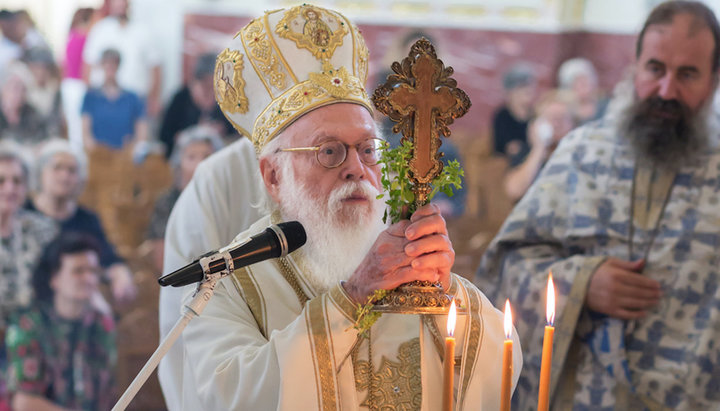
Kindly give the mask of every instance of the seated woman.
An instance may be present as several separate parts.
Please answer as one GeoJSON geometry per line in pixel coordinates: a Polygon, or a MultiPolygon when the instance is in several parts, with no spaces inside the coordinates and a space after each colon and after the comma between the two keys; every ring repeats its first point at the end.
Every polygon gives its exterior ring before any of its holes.
{"type": "Polygon", "coordinates": [[[174,184],[169,190],[158,198],[155,205],[146,237],[152,244],[153,261],[157,274],[161,273],[163,266],[164,242],[165,230],[172,208],[179,197],[181,192],[190,181],[198,164],[213,153],[222,148],[223,144],[220,136],[213,126],[206,125],[195,125],[179,133],[177,142],[174,146],[170,161],[174,174],[174,184]]]}
{"type": "Polygon", "coordinates": [[[33,269],[44,248],[56,236],[57,228],[53,221],[40,214],[22,209],[22,205],[26,199],[29,171],[28,167],[17,150],[6,143],[1,143],[0,148],[0,410],[7,405],[7,400],[3,374],[6,367],[6,353],[3,336],[7,320],[13,312],[30,304],[33,294],[31,283],[33,269]]]}
{"type": "Polygon", "coordinates": [[[9,364],[8,371],[8,386],[14,410],[110,410],[114,396],[113,379],[116,358],[115,325],[111,316],[101,312],[94,307],[92,299],[97,292],[101,269],[99,262],[99,250],[91,237],[77,233],[68,233],[60,236],[47,247],[34,272],[32,283],[37,300],[33,306],[14,315],[10,322],[6,339],[9,364]]]}
{"type": "Polygon", "coordinates": [[[133,300],[136,294],[136,289],[130,269],[116,253],[107,238],[96,214],[78,204],[78,199],[82,192],[84,183],[87,178],[87,162],[84,155],[72,149],[68,141],[59,139],[48,142],[40,151],[35,174],[38,178],[36,191],[33,197],[26,205],[26,209],[38,211],[54,220],[59,224],[61,232],[78,232],[85,233],[93,237],[100,247],[100,261],[111,284],[112,292],[115,301],[122,303],[133,300]]]}

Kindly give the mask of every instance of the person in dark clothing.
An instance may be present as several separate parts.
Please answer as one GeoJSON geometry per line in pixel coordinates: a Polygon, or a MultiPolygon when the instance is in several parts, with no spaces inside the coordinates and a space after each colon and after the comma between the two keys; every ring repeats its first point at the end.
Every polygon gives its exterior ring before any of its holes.
{"type": "Polygon", "coordinates": [[[84,156],[72,150],[67,141],[58,139],[47,143],[42,149],[38,158],[36,174],[38,178],[36,192],[25,208],[38,211],[56,221],[61,226],[61,233],[71,232],[80,232],[92,236],[100,245],[100,261],[111,284],[113,297],[119,302],[127,302],[133,300],[137,292],[132,273],[126,264],[115,252],[107,238],[96,214],[78,204],[77,200],[81,193],[86,176],[86,162],[84,156]]]}
{"type": "Polygon", "coordinates": [[[188,127],[198,124],[204,124],[214,127],[219,135],[226,136],[233,135],[235,132],[232,126],[223,115],[215,101],[213,82],[216,55],[212,54],[206,54],[198,57],[192,77],[187,85],[183,87],[174,95],[162,121],[160,132],[160,139],[166,146],[166,157],[169,158],[172,152],[179,133],[188,127]]]}
{"type": "Polygon", "coordinates": [[[493,116],[492,127],[495,154],[512,157],[528,148],[527,126],[532,114],[532,108],[536,95],[536,78],[530,67],[523,63],[518,63],[505,73],[503,79],[503,85],[506,95],[505,104],[499,108],[493,116]]]}

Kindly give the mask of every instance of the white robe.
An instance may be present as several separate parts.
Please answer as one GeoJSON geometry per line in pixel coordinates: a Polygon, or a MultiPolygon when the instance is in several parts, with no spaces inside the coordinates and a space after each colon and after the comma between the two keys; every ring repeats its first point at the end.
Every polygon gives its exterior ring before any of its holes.
{"type": "MultiPolygon", "coordinates": [[[[277,259],[265,261],[236,271],[234,275],[220,281],[204,312],[190,323],[184,334],[186,364],[195,376],[184,380],[186,390],[198,389],[203,410],[227,410],[248,409],[265,410],[358,409],[368,396],[367,387],[359,387],[357,381],[367,377],[368,344],[353,327],[356,309],[339,283],[324,294],[317,293],[302,275],[305,266],[301,249],[285,258],[286,267],[277,259]],[[352,355],[356,342],[361,345],[352,355]]],[[[401,409],[437,410],[441,408],[442,386],[442,352],[447,316],[384,314],[371,329],[372,365],[376,372],[380,369],[375,381],[375,399],[391,405],[399,398],[412,399],[414,405],[401,409]]],[[[456,331],[458,365],[455,370],[455,410],[498,410],[504,334],[502,314],[467,280],[454,274],[450,291],[470,313],[459,316],[456,331]]],[[[236,239],[241,240],[261,231],[271,223],[271,216],[265,216],[236,239]]],[[[519,341],[514,337],[514,363],[513,388],[517,381],[522,363],[519,341]]]]}
{"type": "MultiPolygon", "coordinates": [[[[258,167],[253,145],[248,139],[242,138],[202,162],[197,168],[192,180],[182,193],[171,213],[166,230],[164,258],[164,273],[166,274],[191,262],[206,251],[219,248],[229,243],[237,233],[242,232],[261,216],[259,211],[250,205],[258,202],[264,190],[255,177],[258,167]]],[[[168,410],[200,410],[199,404],[195,390],[183,390],[183,342],[181,337],[160,364],[158,375],[168,410]]],[[[159,318],[161,340],[167,335],[180,316],[183,288],[164,287],[160,289],[159,318]]]]}

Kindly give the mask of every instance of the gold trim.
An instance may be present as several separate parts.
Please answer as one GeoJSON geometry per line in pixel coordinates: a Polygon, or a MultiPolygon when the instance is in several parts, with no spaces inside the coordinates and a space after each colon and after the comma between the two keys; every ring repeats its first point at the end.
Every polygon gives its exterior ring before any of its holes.
{"type": "Polygon", "coordinates": [[[293,86],[271,102],[256,119],[254,126],[252,137],[257,153],[260,153],[263,147],[294,120],[313,109],[330,104],[344,102],[354,103],[364,105],[372,114],[372,107],[364,88],[356,77],[347,75],[347,83],[342,83],[342,88],[348,89],[346,97],[336,97],[320,85],[309,79],[293,86]]]}
{"type": "Polygon", "coordinates": [[[369,57],[370,53],[363,36],[362,36],[358,27],[352,24],[353,42],[354,40],[353,60],[354,68],[356,65],[356,71],[355,75],[365,83],[367,82],[369,62],[369,57]],[[356,44],[358,48],[354,48],[356,44]],[[355,54],[356,50],[358,54],[355,54]]]}
{"type": "Polygon", "coordinates": [[[266,32],[265,26],[261,20],[255,19],[245,28],[242,37],[242,42],[247,52],[247,56],[266,89],[272,99],[275,93],[271,90],[271,86],[282,92],[287,87],[286,74],[278,68],[279,64],[277,56],[273,52],[274,50],[269,41],[270,34],[266,32]]]}
{"type": "Polygon", "coordinates": [[[344,37],[348,32],[342,16],[330,10],[310,5],[303,5],[289,9],[275,27],[275,33],[280,37],[293,41],[299,49],[307,49],[316,59],[327,60],[331,59],[336,49],[342,46],[344,37]],[[294,31],[292,27],[300,24],[304,20],[301,31],[294,31]]]}
{"type": "MultiPolygon", "coordinates": [[[[292,70],[291,66],[286,61],[277,44],[277,43],[272,35],[268,35],[271,45],[274,51],[277,55],[286,70],[290,75],[294,83],[299,83],[297,78],[292,70]]],[[[264,17],[266,30],[268,30],[270,26],[269,19],[269,15],[272,13],[266,13],[264,17]]],[[[279,9],[275,12],[280,11],[279,9]]]]}
{"type": "Polygon", "coordinates": [[[244,298],[244,300],[252,314],[263,336],[267,339],[267,315],[265,307],[264,299],[259,291],[259,288],[255,282],[247,266],[235,271],[231,277],[233,283],[238,291],[244,298]]]}
{"type": "MultiPolygon", "coordinates": [[[[305,317],[310,350],[313,352],[311,356],[313,364],[313,369],[315,372],[315,376],[316,384],[315,382],[316,394],[318,400],[319,406],[321,406],[320,402],[322,401],[321,385],[318,362],[317,355],[314,354],[317,352],[314,339],[314,335],[311,318],[311,313],[309,307],[305,311],[305,317]]],[[[323,298],[319,297],[318,299],[323,298]]]]}
{"type": "Polygon", "coordinates": [[[297,276],[293,269],[285,257],[282,257],[277,259],[282,276],[291,287],[295,293],[302,308],[309,299],[309,298],[302,289],[298,281],[297,276]]]}
{"type": "Polygon", "coordinates": [[[331,348],[329,340],[329,330],[326,323],[326,316],[324,312],[324,296],[320,296],[310,301],[307,305],[307,310],[309,319],[310,335],[313,343],[315,355],[317,359],[316,368],[316,378],[319,379],[320,391],[320,410],[333,410],[337,409],[336,392],[336,384],[333,365],[331,348]]]}
{"type": "Polygon", "coordinates": [[[466,396],[467,390],[474,371],[476,359],[482,342],[484,331],[482,320],[482,302],[478,290],[474,288],[471,284],[462,284],[467,296],[470,313],[470,329],[466,338],[467,344],[464,348],[463,362],[464,362],[463,376],[458,401],[459,409],[463,409],[463,402],[466,396]]]}
{"type": "Polygon", "coordinates": [[[357,319],[357,307],[352,301],[345,291],[341,284],[337,284],[330,289],[329,294],[331,300],[338,308],[345,317],[350,321],[354,323],[357,319]]]}

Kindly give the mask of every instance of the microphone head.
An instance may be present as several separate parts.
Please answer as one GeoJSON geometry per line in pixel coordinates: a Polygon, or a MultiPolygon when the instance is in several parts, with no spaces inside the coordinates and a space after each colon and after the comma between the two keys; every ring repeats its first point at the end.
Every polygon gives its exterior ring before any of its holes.
{"type": "Polygon", "coordinates": [[[306,243],[307,239],[306,233],[302,224],[297,221],[291,221],[287,222],[283,222],[278,224],[277,225],[283,233],[287,241],[287,253],[291,253],[306,243]]]}

